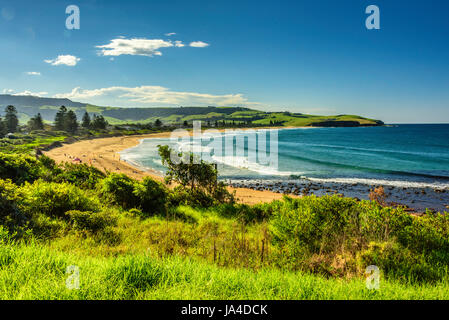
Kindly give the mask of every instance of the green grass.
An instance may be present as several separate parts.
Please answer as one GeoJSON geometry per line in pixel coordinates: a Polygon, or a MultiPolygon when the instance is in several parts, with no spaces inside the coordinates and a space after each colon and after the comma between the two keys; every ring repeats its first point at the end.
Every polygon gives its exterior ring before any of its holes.
{"type": "MultiPolygon", "coordinates": [[[[270,121],[275,122],[277,126],[293,126],[297,127],[310,126],[313,122],[330,121],[355,121],[361,124],[376,124],[375,120],[353,115],[335,115],[325,116],[298,114],[287,112],[275,112],[271,113],[245,108],[232,108],[238,111],[230,110],[232,107],[218,107],[213,109],[196,107],[194,114],[184,111],[190,107],[180,108],[151,108],[157,111],[150,113],[146,112],[140,113],[125,107],[121,113],[107,113],[111,110],[120,110],[120,108],[112,107],[102,107],[88,104],[84,107],[70,107],[67,109],[77,111],[79,115],[85,111],[91,113],[102,114],[110,124],[117,125],[128,123],[137,123],[142,124],[151,123],[159,119],[166,124],[182,123],[185,121],[191,122],[195,120],[210,121],[224,121],[228,122],[237,121],[250,121],[255,124],[264,125],[270,125],[270,121]]],[[[46,121],[53,121],[54,116],[50,116],[49,110],[56,112],[60,106],[42,106],[40,107],[24,107],[21,113],[19,114],[21,123],[25,124],[29,119],[40,111],[48,111],[43,113],[43,115],[46,121]]]]}
{"type": "Polygon", "coordinates": [[[270,121],[277,122],[281,122],[284,126],[303,127],[312,125],[314,123],[326,121],[355,121],[361,124],[374,124],[375,120],[362,117],[354,115],[346,115],[326,116],[308,115],[304,115],[277,113],[273,113],[266,117],[266,118],[254,121],[254,123],[267,125],[270,124],[270,121]]]}
{"type": "Polygon", "coordinates": [[[412,285],[396,282],[380,280],[380,290],[367,290],[364,279],[343,280],[339,279],[326,279],[322,277],[296,272],[287,272],[271,269],[264,269],[256,272],[242,268],[236,269],[221,268],[210,264],[180,257],[156,258],[150,254],[126,255],[118,257],[94,257],[57,251],[36,243],[25,245],[1,245],[0,250],[0,299],[263,299],[420,299],[449,299],[449,287],[447,283],[439,283],[435,285],[412,285]],[[80,271],[80,290],[66,288],[66,268],[71,265],[76,265],[80,271]]]}
{"type": "Polygon", "coordinates": [[[0,139],[0,147],[3,152],[12,153],[29,153],[36,149],[36,148],[46,146],[51,144],[55,142],[62,142],[68,137],[60,135],[54,136],[24,136],[18,135],[18,139],[0,139]]]}
{"type": "Polygon", "coordinates": [[[0,299],[258,299],[323,299],[328,300],[373,299],[449,299],[449,283],[445,281],[428,283],[401,279],[386,279],[382,274],[379,290],[367,290],[364,276],[344,277],[327,277],[302,271],[293,271],[275,266],[246,263],[252,257],[258,259],[260,252],[254,247],[246,245],[244,250],[238,246],[242,239],[259,239],[266,225],[257,223],[248,225],[243,229],[237,216],[224,216],[222,210],[208,209],[195,209],[182,205],[170,220],[156,216],[144,220],[119,209],[108,209],[107,214],[118,219],[115,226],[97,234],[64,230],[54,238],[37,240],[33,237],[29,240],[16,243],[9,242],[8,237],[0,231],[0,299]],[[70,290],[66,288],[66,268],[72,264],[80,268],[80,290],[70,290]],[[213,247],[214,239],[221,239],[236,251],[220,252],[221,248],[217,241],[218,254],[229,255],[228,261],[214,260],[213,247]]]}

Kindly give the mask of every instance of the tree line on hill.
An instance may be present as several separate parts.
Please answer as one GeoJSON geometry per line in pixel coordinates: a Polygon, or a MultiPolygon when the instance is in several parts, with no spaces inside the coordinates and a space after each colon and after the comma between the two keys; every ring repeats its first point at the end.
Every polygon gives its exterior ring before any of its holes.
{"type": "MultiPolygon", "coordinates": [[[[76,133],[80,126],[76,115],[73,110],[68,110],[65,106],[61,106],[55,117],[53,129],[57,131],[65,131],[71,133],[76,133]]],[[[17,110],[14,106],[10,105],[5,108],[5,115],[3,120],[0,116],[0,137],[4,137],[5,135],[15,133],[19,131],[19,120],[17,114],[17,110]]],[[[103,116],[94,114],[92,118],[86,111],[81,122],[81,127],[85,129],[102,130],[107,129],[108,123],[103,116]]],[[[30,131],[41,130],[45,129],[44,121],[40,113],[30,119],[25,128],[30,131]]]]}
{"type": "MultiPolygon", "coordinates": [[[[54,124],[55,130],[61,131],[65,131],[70,133],[74,133],[78,131],[80,125],[78,122],[76,114],[73,110],[68,110],[65,106],[61,106],[61,107],[55,116],[54,124]]],[[[102,115],[98,115],[94,114],[92,119],[87,111],[86,111],[82,119],[81,123],[81,127],[85,129],[102,130],[107,129],[108,123],[102,115]]]]}
{"type": "MultiPolygon", "coordinates": [[[[73,134],[78,132],[80,128],[87,130],[106,130],[109,124],[103,115],[92,114],[92,116],[86,111],[79,123],[75,112],[66,108],[65,106],[61,106],[55,116],[52,128],[56,131],[64,131],[73,134]]],[[[13,105],[8,105],[5,109],[5,115],[3,120],[0,116],[0,139],[8,134],[12,134],[19,131],[19,122],[17,109],[13,105]]],[[[233,120],[229,121],[222,120],[208,121],[204,121],[203,127],[251,127],[264,126],[261,124],[257,124],[248,119],[240,119],[237,121],[233,120]]],[[[45,130],[45,124],[42,115],[39,113],[30,119],[25,127],[27,131],[45,130]]],[[[136,124],[132,124],[132,126],[141,129],[162,128],[164,125],[160,119],[156,119],[154,123],[136,124]]],[[[185,128],[192,127],[193,122],[184,121],[180,125],[185,128]]],[[[281,123],[270,121],[270,126],[277,125],[281,123]]]]}
{"type": "MultiPolygon", "coordinates": [[[[55,116],[52,129],[56,131],[64,131],[73,134],[79,131],[80,128],[87,130],[106,130],[109,124],[103,115],[99,115],[95,114],[91,115],[86,111],[79,123],[75,112],[66,108],[65,106],[61,106],[55,116]]],[[[8,134],[12,134],[21,131],[19,124],[18,113],[16,108],[9,104],[5,109],[5,115],[3,120],[0,116],[0,138],[4,137],[8,134]]],[[[45,124],[43,118],[39,112],[38,114],[31,118],[28,122],[26,126],[22,127],[29,131],[45,130],[45,124]]],[[[138,127],[144,127],[144,129],[148,129],[152,127],[160,128],[164,125],[160,119],[158,119],[152,124],[138,125],[138,127]]]]}
{"type": "Polygon", "coordinates": [[[16,132],[18,128],[19,122],[17,115],[17,111],[14,106],[10,105],[5,108],[5,119],[0,118],[0,136],[2,137],[7,134],[16,132]]]}

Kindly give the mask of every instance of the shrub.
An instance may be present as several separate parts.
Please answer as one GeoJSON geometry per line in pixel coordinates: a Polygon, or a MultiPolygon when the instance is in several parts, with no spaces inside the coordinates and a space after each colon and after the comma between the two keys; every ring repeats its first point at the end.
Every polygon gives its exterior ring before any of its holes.
{"type": "Polygon", "coordinates": [[[97,200],[88,196],[86,192],[73,185],[66,183],[51,183],[40,181],[36,181],[35,183],[24,185],[20,190],[23,198],[22,203],[22,207],[24,211],[34,215],[42,214],[51,217],[66,218],[65,213],[72,210],[89,211],[98,211],[100,206],[97,200]]]}
{"type": "Polygon", "coordinates": [[[0,153],[0,179],[11,179],[14,183],[21,184],[25,182],[31,182],[37,179],[39,171],[39,167],[38,163],[36,159],[30,156],[17,154],[10,154],[0,153]]]}
{"type": "Polygon", "coordinates": [[[319,198],[312,196],[299,199],[286,198],[282,201],[276,201],[270,204],[273,215],[270,224],[274,244],[279,248],[279,261],[293,268],[297,268],[329,275],[362,272],[370,264],[377,265],[386,276],[421,281],[446,279],[449,260],[449,217],[442,215],[427,214],[422,217],[411,216],[401,208],[382,207],[379,203],[366,201],[358,202],[352,199],[335,196],[326,196],[319,198]]]}
{"type": "Polygon", "coordinates": [[[134,189],[133,193],[139,200],[140,207],[144,213],[148,214],[153,213],[165,213],[168,193],[165,187],[161,183],[157,182],[147,176],[141,183],[137,183],[134,185],[134,189]]]}
{"type": "Polygon", "coordinates": [[[194,190],[186,188],[182,186],[176,186],[169,194],[169,200],[170,206],[186,205],[195,207],[199,207],[206,208],[212,206],[214,203],[214,198],[200,190],[194,190]]]}
{"type": "Polygon", "coordinates": [[[129,210],[128,213],[131,216],[141,217],[145,217],[147,215],[141,211],[142,210],[135,208],[133,208],[129,210]]]}
{"type": "Polygon", "coordinates": [[[95,187],[100,180],[105,178],[106,176],[103,172],[92,166],[85,164],[77,164],[65,163],[60,167],[62,172],[58,174],[54,181],[59,182],[68,182],[73,184],[81,188],[92,189],[95,187]]]}
{"type": "Polygon", "coordinates": [[[115,225],[116,221],[115,217],[103,212],[96,212],[84,211],[72,210],[65,213],[73,228],[80,231],[88,231],[94,233],[104,229],[108,226],[115,225]]]}
{"type": "Polygon", "coordinates": [[[272,222],[274,241],[279,244],[288,244],[293,249],[298,246],[304,246],[312,253],[333,251],[337,247],[342,244],[343,239],[338,237],[344,234],[347,225],[347,221],[353,214],[357,215],[357,202],[352,199],[335,196],[325,196],[321,198],[311,196],[298,199],[285,198],[286,200],[276,202],[272,222]]]}
{"type": "Polygon", "coordinates": [[[408,247],[413,250],[421,252],[428,252],[443,251],[449,253],[449,216],[446,214],[439,214],[427,213],[422,216],[413,218],[410,224],[406,225],[405,227],[398,231],[398,239],[401,244],[408,247]]]}
{"type": "Polygon", "coordinates": [[[215,201],[215,202],[219,203],[223,203],[234,204],[235,202],[235,191],[231,194],[228,190],[226,185],[222,182],[218,182],[215,188],[213,188],[211,194],[215,201]]]}
{"type": "Polygon", "coordinates": [[[134,193],[135,186],[137,182],[133,179],[129,177],[124,174],[118,174],[115,173],[111,174],[100,182],[100,192],[105,199],[114,204],[121,206],[126,209],[135,208],[139,207],[140,202],[138,197],[134,193]]]}
{"type": "Polygon", "coordinates": [[[257,205],[251,206],[244,204],[221,204],[214,206],[214,211],[220,216],[227,218],[236,218],[246,224],[264,221],[269,219],[271,213],[262,205],[257,205]]]}
{"type": "Polygon", "coordinates": [[[390,241],[391,242],[371,242],[368,246],[368,248],[360,252],[358,256],[359,264],[362,268],[372,265],[376,265],[386,277],[390,277],[403,280],[426,281],[436,281],[442,279],[442,271],[445,272],[441,266],[430,264],[427,260],[425,255],[413,252],[409,249],[402,246],[398,243],[390,241]]]}
{"type": "Polygon", "coordinates": [[[55,160],[47,156],[43,155],[41,155],[38,160],[42,165],[43,167],[48,169],[53,170],[57,167],[55,160]]]}
{"type": "Polygon", "coordinates": [[[5,225],[9,230],[13,230],[17,227],[23,225],[27,219],[25,215],[18,209],[17,204],[17,186],[13,184],[10,180],[0,180],[0,224],[5,225]]]}

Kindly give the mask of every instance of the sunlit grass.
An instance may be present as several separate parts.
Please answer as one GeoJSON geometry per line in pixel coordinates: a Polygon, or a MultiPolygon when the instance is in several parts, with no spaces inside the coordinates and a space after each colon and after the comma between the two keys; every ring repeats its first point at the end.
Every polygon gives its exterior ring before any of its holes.
{"type": "Polygon", "coordinates": [[[285,272],[273,269],[265,269],[254,271],[241,268],[221,268],[207,263],[179,257],[155,258],[148,254],[124,255],[118,258],[84,255],[57,251],[36,243],[25,245],[1,245],[0,250],[0,299],[344,299],[449,299],[449,286],[444,283],[420,286],[381,280],[380,290],[367,290],[364,279],[326,279],[322,277],[296,272],[285,272]],[[69,276],[65,271],[69,265],[76,265],[80,271],[80,288],[71,290],[66,287],[66,280],[69,276]]]}

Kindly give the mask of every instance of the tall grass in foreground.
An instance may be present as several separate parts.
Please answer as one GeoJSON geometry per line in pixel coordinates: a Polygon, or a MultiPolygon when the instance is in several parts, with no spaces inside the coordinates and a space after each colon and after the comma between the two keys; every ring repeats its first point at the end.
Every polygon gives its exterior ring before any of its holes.
{"type": "Polygon", "coordinates": [[[363,278],[347,280],[333,278],[327,279],[320,276],[296,272],[286,272],[276,269],[262,269],[257,272],[246,269],[227,269],[200,262],[174,256],[169,258],[157,259],[144,254],[126,255],[119,258],[83,256],[52,250],[45,246],[33,242],[27,245],[15,244],[4,244],[0,246],[0,299],[449,299],[449,285],[445,283],[438,283],[431,285],[422,285],[380,280],[380,290],[367,290],[363,278]],[[80,289],[66,289],[66,267],[74,264],[80,268],[80,289]]]}

